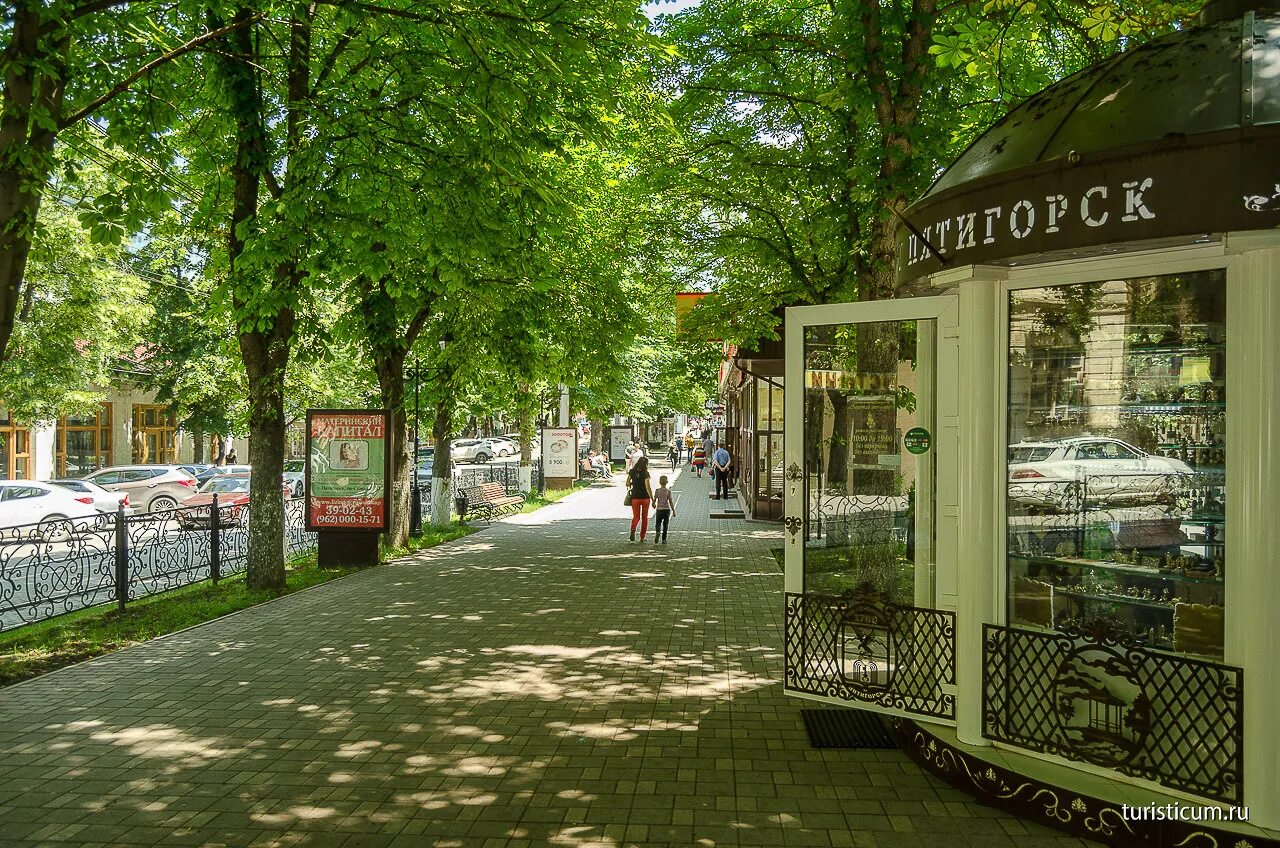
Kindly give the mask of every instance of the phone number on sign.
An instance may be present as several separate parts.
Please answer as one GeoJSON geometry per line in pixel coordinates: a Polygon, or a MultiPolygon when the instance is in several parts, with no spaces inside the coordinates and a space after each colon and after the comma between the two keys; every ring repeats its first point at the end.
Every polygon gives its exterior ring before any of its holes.
{"type": "Polygon", "coordinates": [[[312,505],[312,526],[361,526],[380,527],[383,519],[383,506],[380,500],[317,499],[312,505]]]}

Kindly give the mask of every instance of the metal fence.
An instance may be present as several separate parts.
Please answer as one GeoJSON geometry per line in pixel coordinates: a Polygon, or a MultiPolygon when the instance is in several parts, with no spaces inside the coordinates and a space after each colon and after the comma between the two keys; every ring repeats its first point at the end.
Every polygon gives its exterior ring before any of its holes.
{"type": "MultiPolygon", "coordinates": [[[[512,495],[520,493],[520,466],[518,462],[494,463],[452,469],[452,490],[455,497],[463,489],[487,483],[497,482],[503,485],[507,494],[512,495]]],[[[424,519],[430,516],[431,504],[431,491],[434,478],[419,478],[418,488],[420,505],[424,519]]],[[[531,466],[531,489],[536,492],[543,488],[543,476],[540,464],[536,463],[531,466]]]]}
{"type": "MultiPolygon", "coordinates": [[[[246,566],[249,505],[185,508],[135,515],[106,514],[95,520],[66,520],[6,528],[0,532],[0,632],[87,607],[114,601],[122,608],[127,601],[243,571],[246,566]]],[[[287,558],[295,559],[316,547],[316,534],[305,530],[302,500],[285,501],[285,547],[287,558]]]]}

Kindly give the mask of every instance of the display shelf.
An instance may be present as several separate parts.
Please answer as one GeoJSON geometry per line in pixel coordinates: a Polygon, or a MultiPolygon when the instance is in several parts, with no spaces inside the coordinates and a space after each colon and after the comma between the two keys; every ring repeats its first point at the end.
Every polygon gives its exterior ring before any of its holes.
{"type": "Polygon", "coordinates": [[[1154,567],[1070,557],[1050,557],[1010,553],[1011,557],[1021,558],[1035,564],[1079,568],[1147,578],[1176,580],[1180,582],[1223,585],[1224,578],[1211,572],[1200,574],[1192,574],[1182,570],[1174,571],[1161,571],[1154,567]]]}

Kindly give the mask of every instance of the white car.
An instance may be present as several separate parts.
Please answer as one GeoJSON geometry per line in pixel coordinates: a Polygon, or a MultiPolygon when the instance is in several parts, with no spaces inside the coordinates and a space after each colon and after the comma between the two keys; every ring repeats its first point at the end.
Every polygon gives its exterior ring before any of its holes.
{"type": "Polygon", "coordinates": [[[1083,436],[1052,441],[1019,443],[1009,446],[1008,489],[1010,500],[1020,504],[1071,511],[1080,509],[1086,504],[1138,504],[1167,502],[1192,484],[1195,471],[1186,463],[1176,459],[1151,455],[1128,443],[1110,437],[1083,436]]]}
{"type": "Polygon", "coordinates": [[[124,506],[126,513],[132,512],[128,492],[116,492],[110,491],[90,481],[77,479],[61,479],[48,481],[53,485],[92,499],[93,505],[98,511],[104,514],[116,514],[120,506],[124,506]]]}
{"type": "Polygon", "coordinates": [[[101,525],[102,517],[91,496],[73,492],[48,483],[16,480],[0,480],[0,528],[5,536],[12,536],[14,532],[23,537],[40,537],[52,541],[67,539],[76,530],[90,529],[101,525]],[[22,528],[15,531],[10,528],[22,528]]]}
{"type": "Polygon", "coordinates": [[[496,454],[487,441],[480,439],[457,439],[452,442],[450,448],[451,459],[455,462],[473,461],[480,463],[488,462],[496,454]]]}
{"type": "Polygon", "coordinates": [[[503,457],[518,456],[520,452],[518,442],[505,437],[492,437],[479,440],[488,444],[492,450],[494,455],[498,457],[503,457]]]}

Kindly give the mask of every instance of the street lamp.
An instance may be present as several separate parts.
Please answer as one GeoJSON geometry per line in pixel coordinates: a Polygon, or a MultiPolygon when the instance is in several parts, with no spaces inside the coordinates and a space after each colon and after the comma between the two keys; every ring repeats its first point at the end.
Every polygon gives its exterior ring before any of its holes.
{"type": "Polygon", "coordinates": [[[421,502],[418,477],[418,470],[420,459],[419,387],[420,379],[420,360],[415,357],[413,364],[414,396],[414,422],[413,459],[411,465],[411,498],[409,522],[409,534],[413,537],[419,537],[423,534],[422,523],[421,502]]]}

